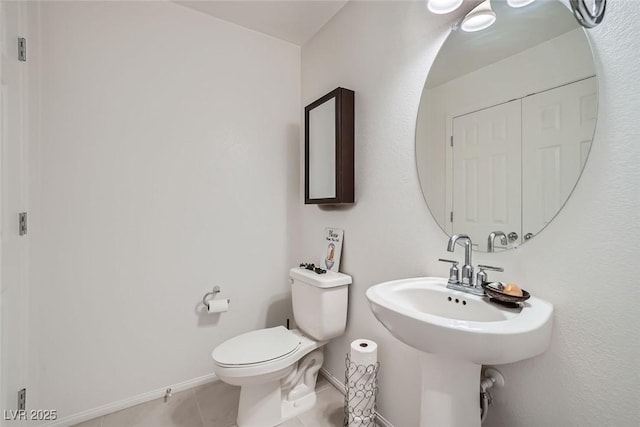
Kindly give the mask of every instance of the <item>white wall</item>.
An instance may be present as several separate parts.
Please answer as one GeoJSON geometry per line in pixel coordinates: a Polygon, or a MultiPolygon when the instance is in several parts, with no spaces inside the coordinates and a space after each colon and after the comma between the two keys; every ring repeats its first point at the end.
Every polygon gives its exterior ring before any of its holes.
{"type": "Polygon", "coordinates": [[[31,408],[57,409],[62,417],[212,373],[211,349],[227,338],[256,328],[281,324],[290,313],[287,227],[292,205],[297,199],[299,112],[299,47],[167,2],[42,2],[32,24],[40,29],[40,40],[30,40],[32,66],[41,69],[33,87],[40,86],[40,140],[33,138],[32,152],[31,273],[31,408]],[[216,284],[222,286],[222,297],[231,298],[231,310],[218,317],[200,313],[199,301],[216,284]]]}
{"type": "MultiPolygon", "coordinates": [[[[636,366],[640,353],[640,334],[636,333],[640,292],[635,265],[640,247],[640,172],[640,121],[640,51],[636,43],[640,30],[635,21],[640,15],[640,3],[629,0],[609,3],[604,24],[588,32],[594,45],[600,89],[600,111],[594,143],[580,183],[562,212],[536,239],[511,252],[476,255],[476,262],[504,266],[505,274],[493,276],[519,282],[524,288],[556,305],[553,344],[543,356],[499,368],[506,375],[507,387],[494,393],[494,401],[486,425],[494,427],[579,426],[637,426],[640,422],[640,372],[636,366]]],[[[421,2],[351,2],[302,49],[302,102],[303,106],[339,85],[356,92],[356,205],[338,210],[303,205],[301,190],[299,211],[304,228],[298,227],[291,237],[298,250],[292,261],[317,257],[322,227],[331,226],[345,228],[342,271],[353,275],[347,334],[329,344],[325,366],[340,379],[344,373],[344,358],[351,340],[362,337],[378,341],[381,359],[379,410],[398,427],[417,426],[419,413],[418,353],[392,337],[372,316],[365,297],[367,287],[386,280],[423,275],[445,276],[448,267],[436,261],[445,254],[446,237],[425,207],[415,167],[414,133],[421,92],[431,63],[457,16],[431,16],[421,2]]]]}

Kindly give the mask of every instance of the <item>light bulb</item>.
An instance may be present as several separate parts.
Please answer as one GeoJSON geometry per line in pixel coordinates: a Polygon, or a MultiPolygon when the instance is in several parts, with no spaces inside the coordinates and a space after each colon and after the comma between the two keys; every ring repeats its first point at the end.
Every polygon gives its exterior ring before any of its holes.
{"type": "Polygon", "coordinates": [[[427,4],[427,8],[433,13],[438,14],[444,14],[449,13],[455,10],[462,4],[463,0],[428,0],[427,4]]]}
{"type": "Polygon", "coordinates": [[[493,24],[496,19],[496,15],[491,7],[490,0],[485,0],[485,1],[468,13],[462,21],[460,28],[464,31],[469,32],[479,31],[487,28],[493,24]]]}
{"type": "Polygon", "coordinates": [[[526,6],[530,4],[536,0],[507,0],[508,5],[512,7],[517,8],[526,6]]]}

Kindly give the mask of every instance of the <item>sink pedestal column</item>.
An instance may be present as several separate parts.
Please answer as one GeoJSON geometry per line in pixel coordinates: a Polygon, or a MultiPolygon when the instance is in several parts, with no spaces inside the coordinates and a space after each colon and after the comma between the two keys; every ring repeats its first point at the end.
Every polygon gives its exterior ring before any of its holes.
{"type": "Polygon", "coordinates": [[[480,388],[481,365],[451,359],[446,356],[439,356],[422,352],[420,358],[422,377],[422,389],[420,427],[481,427],[480,412],[480,402],[479,398],[480,388]]]}

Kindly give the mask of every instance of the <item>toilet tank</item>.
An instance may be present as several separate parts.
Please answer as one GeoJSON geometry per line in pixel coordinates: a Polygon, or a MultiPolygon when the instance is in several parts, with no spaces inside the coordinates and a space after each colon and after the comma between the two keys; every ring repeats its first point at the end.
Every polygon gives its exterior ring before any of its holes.
{"type": "Polygon", "coordinates": [[[294,317],[298,328],[311,337],[320,341],[326,341],[341,335],[345,332],[346,325],[348,298],[348,285],[353,282],[351,276],[337,272],[328,271],[323,274],[318,274],[312,271],[301,268],[292,268],[289,275],[292,283],[292,302],[294,317]]]}

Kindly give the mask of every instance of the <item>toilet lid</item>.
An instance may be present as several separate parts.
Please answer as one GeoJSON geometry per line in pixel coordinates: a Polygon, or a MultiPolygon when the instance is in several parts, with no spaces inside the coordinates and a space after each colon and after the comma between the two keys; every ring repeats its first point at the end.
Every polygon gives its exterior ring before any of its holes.
{"type": "Polygon", "coordinates": [[[282,326],[264,329],[253,331],[239,335],[224,342],[215,348],[212,353],[212,357],[217,364],[224,365],[247,365],[265,362],[285,356],[298,349],[301,343],[300,338],[282,326]]]}

